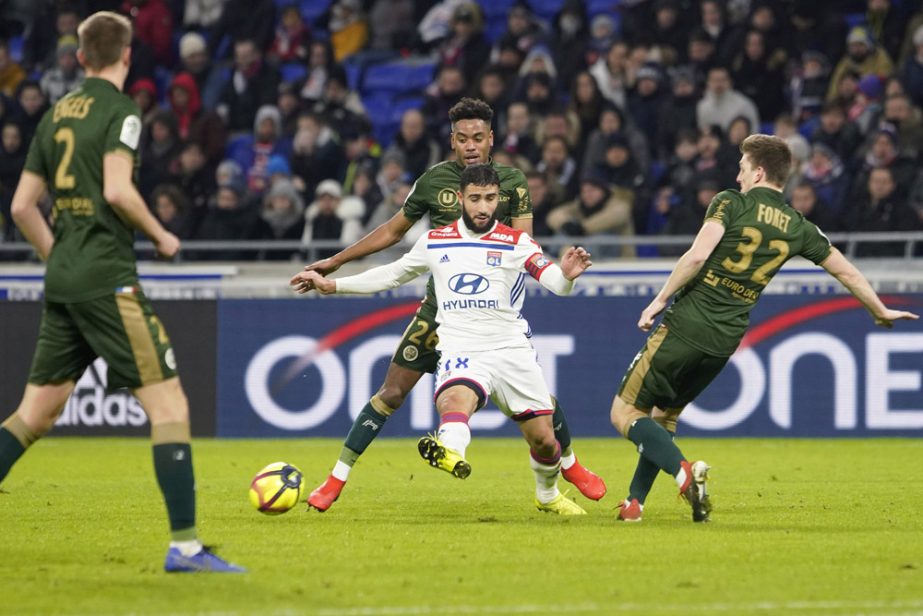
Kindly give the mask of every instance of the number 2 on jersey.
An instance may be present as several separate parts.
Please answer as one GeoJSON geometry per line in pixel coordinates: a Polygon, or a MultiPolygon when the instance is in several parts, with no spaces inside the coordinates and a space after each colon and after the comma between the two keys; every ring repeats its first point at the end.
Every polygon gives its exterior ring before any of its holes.
{"type": "Polygon", "coordinates": [[[59,189],[71,189],[75,187],[75,177],[68,173],[70,164],[74,153],[75,142],[73,129],[66,127],[62,127],[55,132],[54,137],[55,143],[64,143],[64,151],[55,174],[55,186],[59,189]]]}
{"type": "MultiPolygon", "coordinates": [[[[730,272],[737,274],[741,273],[748,269],[752,262],[753,255],[760,246],[763,238],[762,234],[757,228],[748,226],[742,229],[743,239],[736,248],[740,258],[736,261],[727,256],[721,265],[730,272]]],[[[749,279],[763,286],[767,285],[770,279],[768,275],[780,267],[788,257],[790,250],[788,242],[778,239],[768,241],[768,248],[778,254],[774,257],[756,269],[749,279]]]]}

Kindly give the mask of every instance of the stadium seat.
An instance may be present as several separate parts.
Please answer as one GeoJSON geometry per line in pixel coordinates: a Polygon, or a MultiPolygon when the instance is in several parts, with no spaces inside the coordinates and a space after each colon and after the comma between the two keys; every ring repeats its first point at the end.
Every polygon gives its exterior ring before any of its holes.
{"type": "Polygon", "coordinates": [[[560,10],[563,5],[563,0],[528,0],[528,4],[532,10],[537,16],[550,21],[553,20],[556,15],[560,10]]]}
{"type": "Polygon", "coordinates": [[[366,50],[351,55],[345,58],[341,63],[346,73],[349,89],[359,91],[365,70],[370,66],[398,58],[399,54],[395,51],[389,50],[366,50]]]}
{"type": "Polygon", "coordinates": [[[361,89],[366,94],[385,92],[396,94],[422,93],[424,89],[432,83],[437,63],[428,59],[412,59],[373,65],[367,68],[363,77],[361,89]]]}
{"type": "Polygon", "coordinates": [[[844,15],[844,20],[848,28],[852,28],[856,26],[866,25],[866,16],[864,12],[858,12],[856,13],[850,13],[844,15]]]}
{"type": "Polygon", "coordinates": [[[168,69],[161,66],[156,66],[154,72],[154,79],[158,94],[160,104],[167,104],[169,99],[169,87],[173,77],[173,73],[168,69]]]}
{"type": "Polygon", "coordinates": [[[489,17],[485,24],[484,31],[485,38],[492,44],[496,42],[501,37],[505,31],[507,26],[506,16],[502,16],[489,17]]]}
{"type": "Polygon", "coordinates": [[[490,21],[494,18],[500,17],[505,23],[508,12],[513,7],[517,0],[477,0],[486,21],[490,21]]]}
{"type": "Polygon", "coordinates": [[[307,75],[307,70],[304,64],[292,62],[294,63],[285,63],[280,66],[280,71],[283,82],[292,83],[298,82],[304,79],[307,75]]]}
{"type": "Polygon", "coordinates": [[[759,133],[769,135],[774,135],[774,122],[770,121],[765,121],[761,122],[758,128],[759,133]]]}
{"type": "MultiPolygon", "coordinates": [[[[301,0],[300,4],[300,8],[302,16],[308,24],[312,24],[328,10],[332,0],[301,0]]],[[[278,7],[280,4],[281,0],[276,0],[278,7]]]]}
{"type": "Polygon", "coordinates": [[[15,36],[8,39],[7,41],[10,58],[13,62],[20,63],[23,58],[23,54],[24,40],[22,36],[15,36]]]}
{"type": "Polygon", "coordinates": [[[620,15],[617,8],[621,4],[621,0],[588,0],[585,4],[586,13],[590,19],[600,14],[607,14],[615,19],[617,24],[620,25],[620,15]]]}

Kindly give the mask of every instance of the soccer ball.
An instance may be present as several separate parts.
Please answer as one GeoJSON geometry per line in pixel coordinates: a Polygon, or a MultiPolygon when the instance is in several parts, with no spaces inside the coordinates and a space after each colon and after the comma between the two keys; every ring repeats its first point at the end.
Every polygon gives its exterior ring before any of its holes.
{"type": "Polygon", "coordinates": [[[303,487],[303,474],[296,466],[283,462],[275,462],[268,465],[258,472],[251,482],[249,490],[249,499],[252,505],[259,511],[268,515],[277,515],[286,512],[295,506],[301,498],[303,487]]]}

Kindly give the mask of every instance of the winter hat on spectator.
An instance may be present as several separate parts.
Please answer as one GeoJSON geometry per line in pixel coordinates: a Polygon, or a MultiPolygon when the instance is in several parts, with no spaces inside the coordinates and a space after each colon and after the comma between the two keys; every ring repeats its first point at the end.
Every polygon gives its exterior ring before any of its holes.
{"type": "Polygon", "coordinates": [[[339,182],[333,179],[325,179],[319,183],[315,191],[315,196],[319,197],[323,195],[329,195],[338,198],[342,198],[342,188],[339,182]]]}
{"type": "Polygon", "coordinates": [[[133,97],[135,94],[141,91],[145,91],[149,93],[152,98],[156,101],[157,97],[157,88],[155,83],[152,79],[146,78],[140,78],[133,83],[128,90],[128,94],[133,97]]]}
{"type": "Polygon", "coordinates": [[[242,173],[241,175],[233,177],[217,186],[220,189],[228,189],[234,192],[239,197],[246,195],[246,183],[242,173]]]}
{"type": "Polygon", "coordinates": [[[870,99],[876,99],[880,98],[883,92],[883,84],[880,78],[877,75],[871,74],[863,77],[859,80],[858,88],[861,93],[870,99]]]}
{"type": "Polygon", "coordinates": [[[690,67],[683,66],[675,68],[671,73],[672,85],[682,82],[688,83],[694,85],[696,84],[695,71],[690,67]]]}
{"type": "Polygon", "coordinates": [[[255,117],[253,128],[254,133],[257,133],[260,126],[264,120],[268,119],[274,122],[275,128],[275,133],[277,136],[281,134],[282,130],[282,120],[281,113],[277,107],[273,105],[263,105],[258,110],[255,117]]]}
{"type": "Polygon", "coordinates": [[[893,146],[896,150],[900,148],[899,135],[895,129],[888,125],[886,125],[881,128],[874,134],[876,139],[880,136],[884,135],[890,140],[893,146]]]}
{"type": "Polygon", "coordinates": [[[639,81],[645,79],[651,80],[660,85],[662,78],[662,74],[659,64],[648,62],[641,66],[636,73],[636,80],[639,81]]]}
{"type": "Polygon", "coordinates": [[[79,46],[79,42],[77,37],[73,35],[64,35],[58,39],[56,52],[58,56],[67,53],[76,53],[79,46]]]}
{"type": "Polygon", "coordinates": [[[266,175],[270,177],[276,174],[281,174],[290,177],[292,173],[288,160],[282,155],[275,154],[269,157],[266,166],[266,175]]]}
{"type": "Polygon", "coordinates": [[[819,51],[815,50],[806,50],[802,55],[802,65],[806,64],[811,61],[815,61],[821,65],[823,73],[829,72],[830,64],[826,55],[819,51]]]}
{"type": "Polygon", "coordinates": [[[588,183],[597,187],[606,192],[610,191],[610,185],[606,178],[599,172],[592,170],[584,174],[581,179],[581,183],[588,183]]]}
{"type": "Polygon", "coordinates": [[[243,181],[243,172],[241,166],[234,160],[227,159],[221,162],[218,166],[215,173],[216,177],[216,181],[219,187],[237,180],[243,181]]]}
{"type": "Polygon", "coordinates": [[[850,30],[846,40],[847,44],[859,43],[863,43],[869,47],[873,46],[872,40],[868,30],[862,26],[855,26],[850,30]]]}
{"type": "Polygon", "coordinates": [[[620,147],[627,150],[630,149],[628,139],[620,132],[616,132],[609,135],[606,139],[606,149],[620,147]]]}
{"type": "Polygon", "coordinates": [[[190,32],[185,34],[180,38],[179,45],[179,54],[181,59],[185,59],[197,53],[206,52],[207,48],[204,37],[196,32],[190,32]]]}

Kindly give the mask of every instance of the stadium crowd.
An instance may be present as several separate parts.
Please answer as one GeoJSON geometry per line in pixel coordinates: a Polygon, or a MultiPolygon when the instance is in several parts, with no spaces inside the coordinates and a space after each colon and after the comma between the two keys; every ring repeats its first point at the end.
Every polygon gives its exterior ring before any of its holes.
{"type": "MultiPolygon", "coordinates": [[[[754,132],[775,134],[787,140],[797,160],[785,192],[792,205],[826,231],[907,231],[923,229],[923,2],[919,0],[525,0],[301,0],[91,0],[59,1],[15,0],[3,3],[0,31],[0,240],[20,241],[8,211],[31,137],[42,114],[83,78],[76,57],[76,26],[82,18],[97,10],[121,10],[134,21],[133,63],[126,89],[142,110],[144,127],[138,185],[158,219],[182,239],[229,240],[266,239],[354,241],[398,212],[416,177],[432,164],[451,156],[447,110],[466,94],[484,99],[494,108],[495,160],[525,171],[533,200],[535,236],[695,234],[712,196],[735,183],[739,142],[754,132]],[[369,79],[381,66],[394,69],[382,79],[369,79]]],[[[301,256],[284,251],[186,253],[186,259],[289,259],[301,256]]],[[[858,256],[901,255],[900,244],[863,246],[858,256]]]]}

